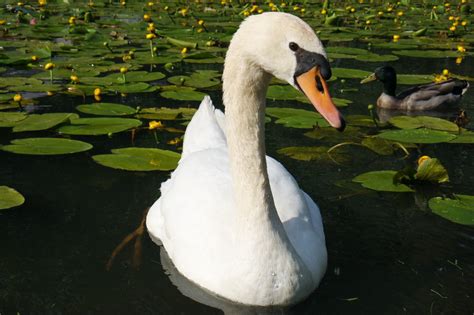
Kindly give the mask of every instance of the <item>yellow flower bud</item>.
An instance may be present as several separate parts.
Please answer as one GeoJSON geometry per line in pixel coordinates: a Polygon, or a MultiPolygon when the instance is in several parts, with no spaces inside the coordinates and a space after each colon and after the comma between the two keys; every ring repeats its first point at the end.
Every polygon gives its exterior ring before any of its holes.
{"type": "Polygon", "coordinates": [[[447,69],[443,69],[442,73],[444,76],[448,76],[449,74],[449,70],[447,69]]]}
{"type": "Polygon", "coordinates": [[[204,20],[200,19],[199,21],[198,19],[198,25],[200,25],[200,26],[204,25],[204,20]]]}
{"type": "Polygon", "coordinates": [[[52,70],[55,66],[55,64],[50,62],[51,63],[47,63],[44,67],[45,70],[52,70]]]}
{"type": "Polygon", "coordinates": [[[38,61],[39,58],[35,55],[33,55],[32,57],[31,55],[31,60],[34,62],[38,61]]]}
{"type": "Polygon", "coordinates": [[[163,128],[165,126],[160,122],[162,121],[150,121],[149,124],[149,129],[151,130],[159,128],[163,128]]]}
{"type": "Polygon", "coordinates": [[[455,27],[454,25],[450,27],[449,30],[452,32],[456,31],[456,25],[455,27]]]}
{"type": "Polygon", "coordinates": [[[144,14],[143,19],[147,22],[151,21],[151,16],[148,14],[144,14]]]}
{"type": "Polygon", "coordinates": [[[187,47],[183,47],[185,48],[182,48],[181,53],[182,54],[186,54],[188,51],[187,47]]]}
{"type": "Polygon", "coordinates": [[[429,156],[424,155],[420,157],[417,162],[419,166],[424,162],[431,159],[429,156]]]}
{"type": "Polygon", "coordinates": [[[71,75],[70,78],[72,82],[77,83],[79,80],[78,76],[76,75],[71,75]]]}
{"type": "Polygon", "coordinates": [[[128,68],[124,67],[121,67],[120,70],[121,73],[124,74],[127,72],[128,72],[128,68]]]}
{"type": "Polygon", "coordinates": [[[322,15],[326,15],[327,14],[327,10],[323,9],[322,8],[321,13],[322,15]]]}
{"type": "Polygon", "coordinates": [[[146,35],[146,39],[152,40],[153,39],[157,37],[154,33],[149,33],[147,34],[146,35]]]}
{"type": "Polygon", "coordinates": [[[17,94],[15,95],[14,95],[13,99],[15,102],[19,102],[23,99],[22,98],[21,94],[17,94]]]}
{"type": "Polygon", "coordinates": [[[100,96],[102,92],[100,88],[95,88],[93,92],[93,95],[96,96],[100,96]]]}
{"type": "Polygon", "coordinates": [[[393,35],[393,40],[394,42],[398,42],[399,38],[400,40],[400,35],[393,35]]]}

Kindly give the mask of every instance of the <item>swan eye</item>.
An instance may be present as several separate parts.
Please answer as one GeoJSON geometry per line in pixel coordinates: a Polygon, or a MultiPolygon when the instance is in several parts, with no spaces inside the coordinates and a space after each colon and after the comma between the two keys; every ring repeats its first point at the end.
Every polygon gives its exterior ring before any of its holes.
{"type": "Polygon", "coordinates": [[[297,51],[299,48],[298,44],[297,44],[294,42],[290,42],[289,44],[289,48],[293,51],[297,51]]]}

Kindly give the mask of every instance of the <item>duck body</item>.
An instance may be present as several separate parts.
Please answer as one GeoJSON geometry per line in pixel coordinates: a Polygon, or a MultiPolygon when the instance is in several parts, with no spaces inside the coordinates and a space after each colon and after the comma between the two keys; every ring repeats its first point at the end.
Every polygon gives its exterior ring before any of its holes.
{"type": "Polygon", "coordinates": [[[462,98],[463,94],[467,91],[469,85],[466,80],[451,79],[443,82],[433,83],[413,87],[395,95],[396,85],[396,74],[395,69],[389,66],[377,68],[374,73],[362,82],[364,83],[374,80],[380,80],[384,85],[384,90],[377,100],[377,107],[385,109],[395,109],[409,111],[423,111],[439,109],[444,109],[452,107],[458,104],[462,98]]]}
{"type": "Polygon", "coordinates": [[[237,303],[260,306],[289,305],[303,300],[316,288],[324,275],[328,263],[323,226],[318,206],[299,187],[295,180],[280,163],[266,155],[264,134],[266,92],[272,75],[284,80],[305,93],[315,107],[332,126],[342,130],[345,123],[331,100],[326,84],[331,72],[322,44],[309,26],[297,17],[284,13],[265,13],[247,18],[235,33],[227,52],[223,75],[223,98],[225,114],[215,109],[208,96],[204,99],[188,126],[184,138],[182,157],[177,168],[161,187],[161,196],[154,204],[147,215],[146,226],[153,241],[164,246],[171,260],[179,272],[194,283],[216,295],[237,303]]]}

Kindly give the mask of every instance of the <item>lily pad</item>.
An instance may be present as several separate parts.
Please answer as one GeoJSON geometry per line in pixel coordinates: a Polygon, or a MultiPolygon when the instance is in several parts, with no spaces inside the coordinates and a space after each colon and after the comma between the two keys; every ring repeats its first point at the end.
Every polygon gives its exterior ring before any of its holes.
{"type": "Polygon", "coordinates": [[[11,208],[22,205],[25,201],[25,199],[19,192],[14,189],[7,186],[0,186],[0,210],[8,209],[11,208]]]}
{"type": "Polygon", "coordinates": [[[423,74],[397,74],[397,83],[401,85],[410,85],[425,84],[433,82],[433,75],[423,74]]]}
{"type": "Polygon", "coordinates": [[[337,77],[340,78],[349,78],[362,79],[370,75],[371,73],[372,72],[357,69],[345,68],[341,68],[335,67],[337,68],[332,68],[332,74],[337,77]]]}
{"type": "Polygon", "coordinates": [[[363,187],[374,190],[378,191],[395,192],[413,192],[413,189],[403,184],[394,182],[394,178],[397,172],[392,170],[384,170],[382,171],[373,171],[361,174],[355,177],[352,181],[362,184],[363,187]]]}
{"type": "MultiPolygon", "coordinates": [[[[145,82],[156,81],[165,78],[165,74],[158,72],[135,71],[130,71],[125,74],[126,79],[126,82],[145,82]]],[[[107,76],[103,79],[109,79],[114,83],[124,83],[123,77],[125,77],[120,73],[115,73],[107,76]]]]}
{"type": "Polygon", "coordinates": [[[462,130],[462,132],[457,135],[453,140],[449,141],[451,143],[474,143],[474,132],[466,130],[462,130]]]}
{"type": "Polygon", "coordinates": [[[423,128],[417,129],[391,130],[380,133],[376,136],[388,140],[410,143],[435,143],[448,142],[456,138],[456,136],[450,133],[444,131],[440,131],[423,128]]]}
{"type": "Polygon", "coordinates": [[[0,127],[12,127],[18,123],[19,122],[27,118],[27,116],[25,113],[15,112],[0,112],[0,127]]]}
{"type": "Polygon", "coordinates": [[[207,94],[197,91],[192,88],[184,87],[177,87],[177,88],[159,93],[162,97],[170,99],[188,101],[201,101],[207,94]]]}
{"type": "Polygon", "coordinates": [[[312,128],[316,125],[323,127],[329,126],[326,120],[319,114],[313,111],[302,110],[302,109],[287,108],[267,107],[266,110],[266,114],[269,116],[279,118],[275,123],[282,124],[286,127],[301,128],[312,128]]]}
{"type": "Polygon", "coordinates": [[[142,82],[138,82],[136,83],[129,83],[121,85],[115,85],[109,86],[108,85],[107,90],[115,92],[124,93],[138,93],[146,91],[150,88],[150,85],[146,83],[142,82]]]}
{"type": "Polygon", "coordinates": [[[168,78],[169,82],[178,86],[182,85],[185,86],[197,88],[207,88],[215,86],[220,84],[221,83],[219,79],[211,77],[209,77],[205,75],[201,75],[198,73],[194,73],[190,76],[175,76],[168,78]]]}
{"type": "Polygon", "coordinates": [[[180,158],[180,154],[172,151],[164,150],[153,148],[141,148],[131,147],[129,148],[124,148],[111,150],[113,154],[94,155],[93,157],[94,161],[104,166],[117,169],[132,171],[154,171],[159,170],[166,171],[175,169],[177,166],[180,158]]]}
{"type": "Polygon", "coordinates": [[[46,130],[65,122],[69,120],[77,119],[79,116],[73,113],[46,113],[44,114],[30,114],[26,119],[22,120],[16,124],[13,129],[13,132],[38,131],[41,130],[46,130]]]}
{"type": "Polygon", "coordinates": [[[90,150],[93,146],[88,143],[76,140],[57,138],[27,138],[21,139],[12,140],[10,145],[5,145],[1,147],[1,150],[17,154],[36,155],[56,155],[76,153],[90,150]]]}
{"type": "Polygon", "coordinates": [[[266,97],[268,98],[266,99],[277,100],[294,100],[305,103],[310,103],[306,96],[301,92],[297,90],[293,87],[289,85],[271,85],[268,89],[266,97]]]}
{"type": "Polygon", "coordinates": [[[367,137],[362,140],[361,144],[363,145],[374,152],[380,155],[392,155],[394,152],[393,144],[390,142],[386,140],[375,137],[367,137]]]}
{"type": "Polygon", "coordinates": [[[176,119],[190,120],[196,111],[196,108],[170,108],[162,107],[160,108],[147,108],[141,109],[139,113],[136,117],[138,118],[158,120],[178,120],[176,119]]]}
{"type": "Polygon", "coordinates": [[[355,59],[360,61],[369,62],[384,62],[395,61],[399,59],[400,58],[394,55],[381,55],[373,53],[369,53],[371,54],[362,55],[358,55],[355,59]]]}
{"type": "Polygon", "coordinates": [[[425,128],[445,131],[456,132],[460,129],[456,124],[447,120],[435,117],[427,116],[396,116],[389,119],[389,123],[401,129],[415,129],[424,127],[425,128]]]}
{"type": "Polygon", "coordinates": [[[129,129],[138,127],[142,124],[140,120],[127,118],[79,118],[71,121],[71,125],[63,126],[57,130],[62,134],[79,135],[104,135],[121,132],[129,129]]]}
{"type": "Polygon", "coordinates": [[[78,105],[75,109],[83,113],[95,115],[112,116],[122,116],[131,115],[136,113],[136,109],[132,108],[132,107],[120,104],[112,103],[95,103],[91,104],[78,105]]]}
{"type": "Polygon", "coordinates": [[[462,195],[454,195],[454,199],[438,197],[435,197],[429,200],[428,204],[432,211],[436,214],[450,221],[460,224],[472,226],[474,225],[474,196],[468,195],[462,195]]]}
{"type": "Polygon", "coordinates": [[[459,54],[458,53],[454,51],[434,50],[396,50],[391,53],[398,55],[410,57],[421,58],[443,58],[452,57],[456,58],[459,54]]]}
{"type": "MultiPolygon", "coordinates": [[[[297,160],[308,161],[316,160],[319,161],[328,161],[330,160],[329,156],[327,152],[329,148],[324,146],[295,146],[293,147],[287,147],[277,150],[278,153],[292,158],[297,160]]],[[[345,154],[340,152],[331,153],[331,157],[339,163],[343,163],[348,161],[349,157],[345,154]]]]}

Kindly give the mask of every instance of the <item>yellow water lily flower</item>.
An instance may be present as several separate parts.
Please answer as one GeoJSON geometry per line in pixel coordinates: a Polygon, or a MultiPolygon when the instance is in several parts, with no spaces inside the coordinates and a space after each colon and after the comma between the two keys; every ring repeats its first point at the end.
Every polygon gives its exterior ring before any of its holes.
{"type": "Polygon", "coordinates": [[[199,23],[197,24],[201,26],[204,25],[204,20],[200,19],[200,21],[199,19],[197,23],[199,23]]]}
{"type": "Polygon", "coordinates": [[[148,33],[147,35],[146,33],[146,39],[152,40],[153,39],[157,37],[156,34],[152,33],[148,33]]]}
{"type": "Polygon", "coordinates": [[[462,45],[458,45],[457,47],[457,51],[463,53],[467,52],[466,51],[466,48],[463,46],[462,45]]]}
{"type": "Polygon", "coordinates": [[[452,32],[456,31],[456,26],[452,26],[448,29],[452,32]]]}
{"type": "Polygon", "coordinates": [[[151,21],[151,16],[148,14],[144,14],[143,19],[147,22],[151,21]]]}
{"type": "Polygon", "coordinates": [[[15,102],[19,102],[23,99],[22,98],[21,94],[17,94],[15,95],[14,95],[13,99],[15,102]]]}
{"type": "Polygon", "coordinates": [[[447,69],[443,69],[442,74],[445,76],[449,76],[449,70],[447,69]]]}
{"type": "Polygon", "coordinates": [[[455,61],[456,64],[458,65],[462,63],[463,59],[463,57],[457,57],[455,61]]]}
{"type": "Polygon", "coordinates": [[[33,55],[32,57],[31,55],[31,60],[34,62],[38,61],[39,58],[35,55],[33,55]]]}
{"type": "Polygon", "coordinates": [[[182,48],[181,53],[182,54],[186,54],[188,51],[187,47],[183,47],[185,48],[182,48]]]}
{"type": "Polygon", "coordinates": [[[182,139],[178,137],[176,138],[175,138],[167,142],[168,144],[172,145],[176,145],[182,142],[182,139]]]}
{"type": "Polygon", "coordinates": [[[76,17],[75,16],[71,16],[68,20],[68,23],[71,25],[75,25],[76,21],[76,17]]]}
{"type": "Polygon", "coordinates": [[[128,72],[128,68],[126,67],[121,67],[120,69],[120,73],[122,73],[123,74],[128,72]]]}
{"type": "Polygon", "coordinates": [[[327,14],[327,10],[325,9],[323,9],[319,12],[323,15],[326,15],[327,14]]]}
{"type": "Polygon", "coordinates": [[[102,92],[100,88],[95,88],[93,92],[93,95],[96,96],[100,96],[102,92]]]}
{"type": "Polygon", "coordinates": [[[164,126],[161,122],[162,121],[150,121],[149,123],[149,127],[147,127],[151,130],[161,128],[165,127],[164,126]]]}
{"type": "Polygon", "coordinates": [[[424,155],[422,156],[418,159],[417,163],[419,166],[426,161],[431,159],[431,157],[424,155]]]}
{"type": "Polygon", "coordinates": [[[50,62],[51,63],[47,63],[44,67],[45,70],[52,70],[55,66],[55,64],[50,62]]]}
{"type": "Polygon", "coordinates": [[[70,78],[73,83],[75,83],[79,82],[79,79],[77,75],[71,75],[70,78]]]}
{"type": "Polygon", "coordinates": [[[400,35],[395,34],[394,36],[393,34],[393,42],[398,42],[399,38],[400,40],[400,35]]]}
{"type": "Polygon", "coordinates": [[[47,3],[47,1],[45,0],[38,0],[39,7],[40,6],[45,6],[47,3]]]}

